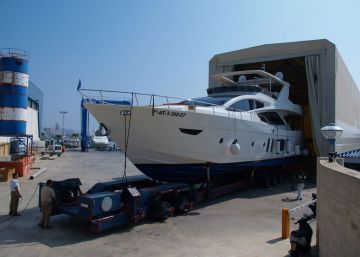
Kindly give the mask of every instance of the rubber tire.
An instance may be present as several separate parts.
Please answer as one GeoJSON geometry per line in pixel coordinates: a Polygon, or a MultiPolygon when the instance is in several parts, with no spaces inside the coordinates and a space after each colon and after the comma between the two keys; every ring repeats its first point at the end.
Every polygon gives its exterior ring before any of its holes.
{"type": "Polygon", "coordinates": [[[159,221],[165,221],[169,216],[169,210],[170,206],[169,203],[159,200],[155,201],[154,201],[150,209],[149,214],[151,216],[155,219],[159,221]]]}
{"type": "Polygon", "coordinates": [[[185,208],[185,205],[189,202],[188,197],[180,196],[176,201],[175,209],[176,213],[182,215],[186,214],[189,210],[185,208]]]}
{"type": "Polygon", "coordinates": [[[169,215],[169,210],[170,206],[169,203],[165,202],[161,202],[160,206],[159,207],[159,212],[158,217],[160,221],[166,221],[164,220],[168,219],[169,215]]]}

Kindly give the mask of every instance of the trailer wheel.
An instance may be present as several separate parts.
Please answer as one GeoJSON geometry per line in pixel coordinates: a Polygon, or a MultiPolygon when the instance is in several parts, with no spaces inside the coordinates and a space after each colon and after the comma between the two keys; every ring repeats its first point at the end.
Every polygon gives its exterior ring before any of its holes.
{"type": "Polygon", "coordinates": [[[161,221],[165,221],[169,216],[169,212],[170,204],[166,202],[162,202],[160,206],[160,209],[159,218],[161,221]]]}
{"type": "Polygon", "coordinates": [[[274,186],[278,184],[278,179],[276,174],[275,173],[272,177],[271,181],[271,185],[272,185],[274,186]]]}
{"type": "Polygon", "coordinates": [[[264,181],[265,182],[264,185],[265,188],[269,188],[271,185],[271,181],[269,177],[267,176],[264,181]]]}
{"type": "Polygon", "coordinates": [[[157,220],[161,221],[165,221],[169,216],[169,212],[170,204],[167,202],[159,200],[160,201],[155,201],[152,205],[150,211],[150,215],[156,219],[157,220]]]}
{"type": "Polygon", "coordinates": [[[186,214],[189,210],[188,208],[189,200],[187,196],[180,196],[176,199],[175,208],[176,213],[181,214],[181,215],[186,214]]]}

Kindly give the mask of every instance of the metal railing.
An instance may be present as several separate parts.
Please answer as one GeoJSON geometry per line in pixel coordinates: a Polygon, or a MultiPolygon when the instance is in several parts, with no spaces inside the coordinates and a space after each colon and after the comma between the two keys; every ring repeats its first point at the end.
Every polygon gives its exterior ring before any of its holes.
{"type": "Polygon", "coordinates": [[[192,110],[196,112],[196,107],[205,107],[211,108],[213,114],[222,114],[227,113],[228,117],[236,118],[237,114],[240,115],[240,119],[246,117],[245,113],[249,115],[251,121],[259,121],[260,119],[257,113],[248,112],[243,110],[233,108],[207,102],[191,99],[187,99],[162,95],[135,92],[125,91],[106,90],[96,89],[84,89],[80,88],[78,91],[83,97],[85,103],[98,104],[112,104],[116,105],[123,101],[128,102],[128,105],[137,106],[145,106],[153,108],[158,108],[161,106],[165,106],[170,110],[172,105],[181,105],[183,104],[189,106],[189,110],[192,110]],[[193,104],[187,104],[181,103],[187,101],[193,104]]]}
{"type": "MultiPolygon", "coordinates": [[[[290,221],[290,217],[295,214],[294,213],[315,203],[317,203],[317,199],[314,199],[310,201],[293,208],[289,210],[288,208],[282,208],[282,238],[285,239],[289,238],[290,236],[290,228],[291,226],[290,221]]],[[[316,218],[313,214],[309,216],[313,219],[315,219],[316,218]]]]}
{"type": "Polygon", "coordinates": [[[21,49],[11,48],[1,48],[0,51],[0,57],[11,57],[23,59],[27,59],[27,61],[30,57],[30,54],[26,51],[21,49]]]}
{"type": "Polygon", "coordinates": [[[155,97],[165,99],[168,104],[170,104],[169,99],[180,100],[184,101],[185,99],[180,98],[176,97],[172,97],[154,94],[140,93],[136,92],[124,91],[104,90],[90,89],[78,89],[79,93],[83,96],[85,100],[91,103],[93,102],[97,102],[99,101],[105,103],[110,103],[111,105],[111,101],[118,99],[127,100],[131,102],[131,104],[135,106],[144,105],[144,103],[139,102],[139,97],[144,96],[150,97],[148,103],[149,101],[149,105],[151,105],[151,103],[155,101],[155,97]],[[127,97],[117,97],[112,95],[116,94],[127,95],[127,97]],[[111,96],[107,96],[110,92],[111,96]],[[94,95],[90,93],[95,93],[95,95],[94,95]]]}

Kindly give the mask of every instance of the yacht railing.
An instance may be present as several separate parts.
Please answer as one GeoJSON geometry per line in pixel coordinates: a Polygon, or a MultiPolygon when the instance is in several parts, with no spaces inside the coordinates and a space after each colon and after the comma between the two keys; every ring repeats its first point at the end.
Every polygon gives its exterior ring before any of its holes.
{"type": "Polygon", "coordinates": [[[97,104],[112,104],[116,105],[120,104],[136,106],[147,106],[153,108],[153,109],[160,106],[167,106],[167,109],[170,109],[172,105],[181,104],[182,101],[188,101],[194,103],[187,106],[191,107],[196,108],[196,103],[204,105],[199,107],[207,107],[211,108],[213,114],[224,114],[224,110],[228,115],[228,117],[236,118],[237,114],[240,115],[240,119],[243,119],[243,116],[246,116],[245,113],[250,116],[250,121],[259,120],[257,113],[247,112],[242,110],[229,107],[225,108],[221,105],[190,99],[153,94],[135,92],[125,91],[104,90],[96,89],[83,89],[81,88],[77,90],[82,96],[84,100],[84,103],[97,104]]]}
{"type": "Polygon", "coordinates": [[[172,97],[154,94],[142,93],[126,91],[101,90],[93,89],[78,89],[79,93],[84,97],[85,102],[92,103],[115,104],[114,102],[118,100],[127,101],[134,106],[141,106],[148,105],[144,102],[141,102],[140,97],[144,96],[148,97],[149,106],[155,103],[155,99],[162,99],[166,101],[166,103],[171,104],[168,99],[174,100],[178,100],[185,101],[186,99],[176,97],[172,97]],[[122,95],[124,96],[114,96],[114,94],[122,95]],[[111,94],[111,96],[108,95],[111,94]]]}

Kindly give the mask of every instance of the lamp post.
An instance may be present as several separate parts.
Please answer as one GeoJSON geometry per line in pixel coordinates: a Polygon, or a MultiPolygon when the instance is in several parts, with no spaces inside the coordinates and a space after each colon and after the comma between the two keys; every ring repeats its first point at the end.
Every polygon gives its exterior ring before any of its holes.
{"type": "Polygon", "coordinates": [[[336,139],[342,135],[343,131],[343,129],[335,124],[336,123],[330,123],[330,124],[320,129],[323,136],[327,139],[332,147],[331,151],[329,154],[329,160],[330,162],[334,162],[336,157],[336,139]]]}
{"type": "Polygon", "coordinates": [[[65,114],[69,113],[66,111],[60,111],[60,114],[62,114],[62,120],[63,134],[63,139],[65,137],[64,122],[65,118],[65,114]]]}

